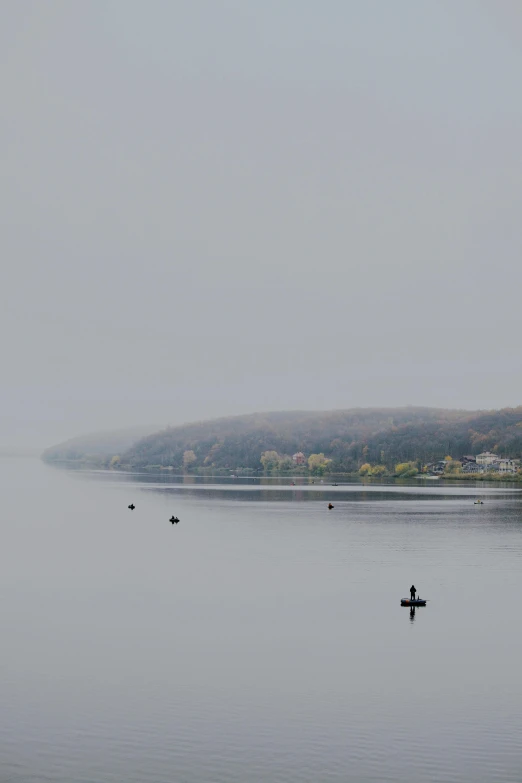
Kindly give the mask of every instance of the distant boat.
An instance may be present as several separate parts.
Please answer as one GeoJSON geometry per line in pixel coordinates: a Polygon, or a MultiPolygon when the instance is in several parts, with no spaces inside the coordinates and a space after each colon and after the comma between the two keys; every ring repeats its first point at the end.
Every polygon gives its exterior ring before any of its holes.
{"type": "Polygon", "coordinates": [[[406,598],[402,598],[401,601],[401,606],[407,606],[411,607],[422,606],[426,606],[427,600],[428,599],[421,599],[419,598],[414,600],[406,598]]]}
{"type": "Polygon", "coordinates": [[[475,502],[474,500],[474,504],[479,505],[481,505],[485,503],[482,500],[478,499],[475,502]]]}

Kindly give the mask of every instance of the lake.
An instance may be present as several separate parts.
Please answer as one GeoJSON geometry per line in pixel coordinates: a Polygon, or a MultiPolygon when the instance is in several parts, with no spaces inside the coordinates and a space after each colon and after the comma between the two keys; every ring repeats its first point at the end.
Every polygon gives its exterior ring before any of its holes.
{"type": "Polygon", "coordinates": [[[0,459],[2,493],[0,711],[0,783],[265,783],[391,782],[518,783],[522,778],[522,626],[518,615],[522,586],[522,492],[509,486],[422,482],[400,485],[292,486],[286,481],[221,480],[60,470],[33,459],[0,459]],[[412,614],[399,604],[413,582],[429,603],[412,614]],[[171,514],[180,516],[180,525],[169,524],[171,514]]]}

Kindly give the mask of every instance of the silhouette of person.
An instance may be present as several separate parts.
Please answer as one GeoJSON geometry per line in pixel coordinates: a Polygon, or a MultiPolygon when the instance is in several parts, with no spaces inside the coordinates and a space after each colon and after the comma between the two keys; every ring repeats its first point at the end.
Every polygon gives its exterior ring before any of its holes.
{"type": "Polygon", "coordinates": [[[410,596],[411,600],[415,600],[416,596],[416,589],[414,585],[412,585],[410,589],[410,596]]]}

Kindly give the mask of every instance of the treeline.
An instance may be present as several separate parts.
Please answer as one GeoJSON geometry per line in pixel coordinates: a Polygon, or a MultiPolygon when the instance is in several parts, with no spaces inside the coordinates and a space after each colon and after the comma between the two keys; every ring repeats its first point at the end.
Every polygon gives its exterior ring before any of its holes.
{"type": "Polygon", "coordinates": [[[305,462],[301,464],[294,463],[293,458],[289,455],[281,455],[273,450],[261,453],[260,462],[265,472],[275,472],[282,473],[290,471],[295,472],[300,472],[308,471],[314,475],[324,475],[329,469],[331,462],[323,453],[315,454],[311,454],[305,462]]]}
{"type": "Polygon", "coordinates": [[[256,471],[275,469],[261,463],[262,455],[273,451],[285,462],[281,469],[291,470],[289,461],[294,453],[303,452],[308,460],[310,455],[324,455],[329,472],[358,472],[363,465],[368,464],[385,473],[393,474],[398,463],[423,464],[443,459],[447,455],[460,456],[491,450],[502,456],[516,457],[522,455],[522,407],[476,412],[427,408],[408,407],[391,409],[359,409],[325,412],[283,412],[256,414],[195,423],[163,430],[140,440],[118,457],[122,466],[132,468],[169,467],[175,469],[231,471],[243,469],[256,471]]]}

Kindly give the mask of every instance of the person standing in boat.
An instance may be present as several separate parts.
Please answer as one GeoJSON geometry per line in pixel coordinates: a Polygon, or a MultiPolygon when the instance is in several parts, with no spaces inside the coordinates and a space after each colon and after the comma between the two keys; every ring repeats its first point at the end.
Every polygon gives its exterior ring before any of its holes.
{"type": "Polygon", "coordinates": [[[416,601],[416,592],[417,592],[415,587],[412,583],[412,585],[410,589],[410,599],[414,601],[415,599],[416,601]]]}

